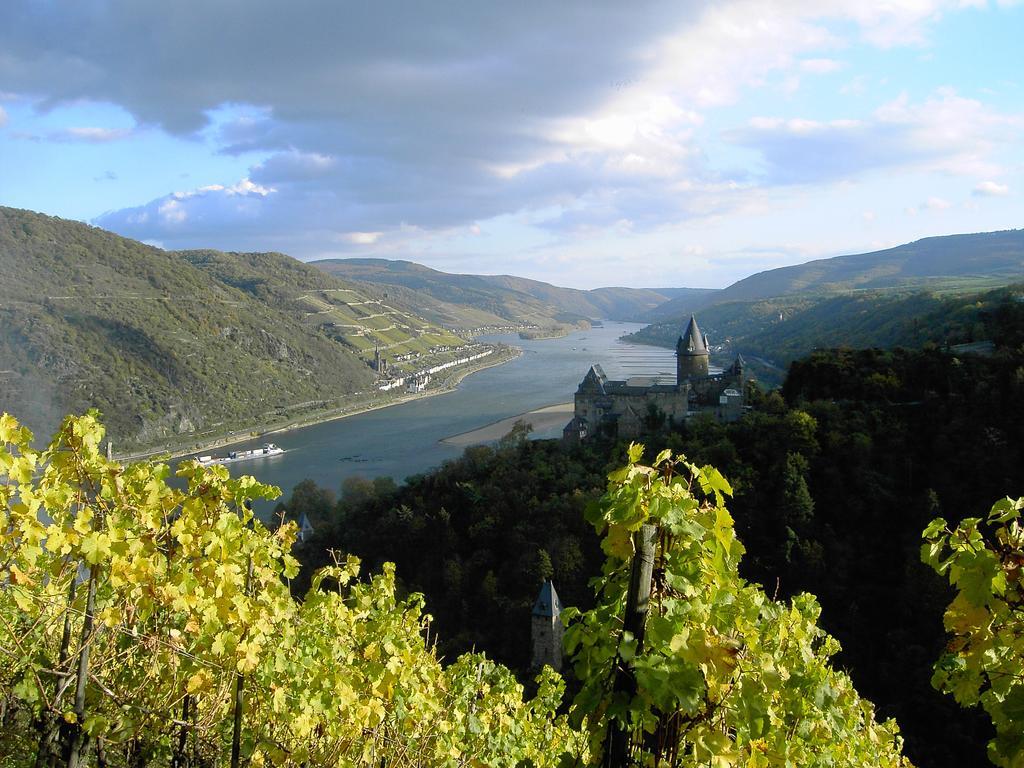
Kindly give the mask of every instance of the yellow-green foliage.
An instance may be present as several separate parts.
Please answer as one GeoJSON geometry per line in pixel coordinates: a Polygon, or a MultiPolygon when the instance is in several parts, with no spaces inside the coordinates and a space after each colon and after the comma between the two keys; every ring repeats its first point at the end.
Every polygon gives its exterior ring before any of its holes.
{"type": "Polygon", "coordinates": [[[305,601],[293,600],[285,582],[298,568],[289,551],[296,533],[293,524],[272,532],[253,519],[245,502],[278,494],[250,477],[230,478],[225,469],[186,465],[180,472],[189,488],[179,491],[166,485],[167,465],[143,463],[124,467],[103,457],[98,449],[104,431],[93,415],[68,419],[45,452],[30,450],[28,432],[6,414],[0,420],[0,552],[8,582],[0,592],[0,693],[10,725],[0,737],[0,767],[34,765],[41,736],[54,732],[57,751],[79,728],[110,765],[122,765],[141,750],[155,765],[168,765],[175,753],[224,765],[229,753],[235,685],[243,678],[242,758],[250,765],[515,765],[524,759],[545,766],[579,742],[554,710],[561,698],[562,681],[548,670],[541,676],[538,696],[524,704],[522,688],[509,671],[476,654],[443,667],[423,635],[429,624],[419,596],[398,600],[391,566],[368,581],[358,582],[359,561],[351,557],[319,572],[305,601]],[[89,646],[87,698],[77,707],[73,694],[81,647],[89,646]],[[91,590],[95,591],[93,631],[83,628],[91,590]],[[70,628],[70,646],[60,652],[65,621],[70,628]]]}
{"type": "Polygon", "coordinates": [[[944,615],[945,628],[954,636],[936,665],[933,680],[935,687],[954,696],[957,702],[965,706],[981,705],[991,718],[996,730],[996,738],[989,743],[989,757],[998,767],[1015,768],[1024,765],[1024,585],[1020,582],[1024,563],[1024,527],[1020,524],[1024,502],[1023,498],[1004,498],[993,505],[987,519],[967,518],[953,529],[941,518],[934,520],[924,532],[922,559],[939,573],[946,575],[958,592],[944,615]]]}
{"type": "Polygon", "coordinates": [[[714,467],[698,467],[663,450],[652,466],[641,465],[643,446],[632,445],[629,465],[610,474],[607,494],[588,511],[588,517],[603,536],[603,547],[608,556],[603,578],[597,581],[598,606],[583,614],[570,609],[566,645],[584,686],[573,703],[573,720],[589,725],[591,750],[601,753],[610,726],[624,728],[629,735],[632,758],[638,764],[697,766],[908,766],[895,722],[876,723],[872,705],[858,696],[847,675],[832,668],[829,661],[840,645],[816,625],[820,610],[813,596],[803,595],[780,604],[738,576],[737,566],[744,551],[723,500],[732,490],[714,467]],[[615,620],[625,612],[635,534],[647,523],[657,526],[653,589],[643,646],[615,620]],[[612,685],[619,669],[635,680],[635,695],[612,685]]]}
{"type": "Polygon", "coordinates": [[[653,467],[638,464],[643,448],[633,445],[628,466],[611,474],[607,494],[590,512],[608,555],[595,610],[573,616],[566,640],[582,685],[568,718],[557,714],[564,683],[548,668],[539,676],[537,695],[528,700],[511,672],[479,655],[465,655],[444,667],[428,641],[430,623],[420,596],[397,597],[394,568],[360,581],[358,558],[340,556],[316,574],[305,600],[293,599],[286,584],[299,568],[290,551],[296,534],[294,524],[270,531],[252,517],[248,501],[276,496],[278,489],[190,462],[178,470],[186,489],[168,487],[166,464],[109,462],[99,451],[104,432],[94,413],[68,418],[46,450],[32,450],[30,433],[9,415],[0,416],[0,558],[6,583],[0,589],[0,706],[6,727],[0,734],[0,768],[22,768],[84,742],[85,764],[183,766],[227,764],[238,710],[241,756],[244,765],[558,766],[599,760],[609,727],[625,726],[633,741],[630,764],[696,766],[907,766],[894,722],[876,723],[871,707],[827,661],[839,645],[816,626],[818,606],[810,595],[779,604],[736,575],[742,551],[723,501],[730,488],[718,472],[661,453],[653,467]],[[621,627],[634,532],[649,522],[659,527],[654,594],[643,647],[621,627]],[[636,681],[636,695],[612,693],[612,679],[622,669],[636,681]]]}

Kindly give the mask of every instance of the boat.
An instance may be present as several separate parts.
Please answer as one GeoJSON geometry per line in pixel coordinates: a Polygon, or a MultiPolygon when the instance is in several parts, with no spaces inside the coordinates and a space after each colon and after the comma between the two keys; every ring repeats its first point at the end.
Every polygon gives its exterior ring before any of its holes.
{"type": "Polygon", "coordinates": [[[207,466],[225,464],[254,459],[275,456],[282,454],[286,451],[273,443],[265,443],[261,448],[249,450],[237,451],[232,451],[226,456],[204,455],[199,456],[195,459],[200,465],[207,466]]]}

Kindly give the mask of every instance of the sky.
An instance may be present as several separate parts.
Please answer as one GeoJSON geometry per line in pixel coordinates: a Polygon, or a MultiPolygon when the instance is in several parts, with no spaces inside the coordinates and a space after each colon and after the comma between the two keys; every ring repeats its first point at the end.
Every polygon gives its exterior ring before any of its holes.
{"type": "Polygon", "coordinates": [[[303,260],[355,257],[406,259],[451,272],[518,275],[574,287],[721,287],[758,271],[829,256],[875,250],[929,236],[1024,227],[1024,2],[977,0],[721,0],[717,2],[380,2],[227,0],[8,0],[0,5],[0,204],[87,222],[162,247],[284,252],[303,260]]]}

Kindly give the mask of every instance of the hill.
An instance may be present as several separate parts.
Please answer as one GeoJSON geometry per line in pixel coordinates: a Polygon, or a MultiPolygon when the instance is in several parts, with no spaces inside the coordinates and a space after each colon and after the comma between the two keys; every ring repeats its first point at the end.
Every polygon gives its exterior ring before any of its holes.
{"type": "Polygon", "coordinates": [[[372,389],[374,374],[367,364],[377,343],[391,355],[430,356],[432,348],[465,345],[465,340],[387,302],[381,297],[278,253],[244,254],[210,251],[168,252],[83,224],[10,208],[0,208],[0,409],[27,414],[26,421],[37,432],[49,432],[63,414],[97,406],[103,413],[118,447],[128,449],[168,444],[181,438],[206,439],[336,407],[355,393],[372,389]]]}
{"type": "MultiPolygon", "coordinates": [[[[699,312],[701,326],[725,360],[739,351],[756,365],[774,364],[774,371],[763,368],[756,374],[770,383],[779,383],[781,371],[791,361],[819,348],[919,348],[926,345],[954,345],[989,340],[993,327],[1008,338],[1016,338],[1004,329],[1004,318],[1024,314],[1024,283],[981,292],[949,293],[930,291],[860,291],[834,295],[794,295],[747,302],[729,302],[706,307],[699,312]]],[[[673,346],[679,334],[679,323],[668,322],[651,325],[632,335],[631,340],[665,346],[673,346]]]]}
{"type": "Polygon", "coordinates": [[[414,307],[428,317],[456,328],[474,328],[483,326],[517,324],[553,327],[560,322],[575,322],[585,318],[581,315],[568,313],[524,293],[491,285],[480,276],[447,274],[412,262],[377,259],[329,259],[309,263],[326,273],[384,291],[410,308],[414,307]]]}
{"type": "Polygon", "coordinates": [[[881,251],[840,256],[756,273],[712,294],[697,297],[685,296],[674,299],[647,313],[645,319],[652,322],[681,318],[685,315],[713,304],[759,300],[796,294],[832,294],[866,289],[871,290],[891,289],[970,290],[1004,285],[1024,278],[1024,230],[1007,230],[997,232],[930,237],[881,251]]]}
{"type": "Polygon", "coordinates": [[[522,292],[561,308],[566,311],[580,314],[592,319],[630,320],[665,303],[676,295],[700,295],[710,292],[705,289],[670,289],[663,293],[655,289],[639,289],[619,287],[608,287],[586,290],[558,287],[544,282],[506,275],[481,277],[488,283],[522,292]]]}
{"type": "Polygon", "coordinates": [[[931,237],[885,250],[862,254],[846,255],[758,273],[731,285],[715,297],[716,302],[759,299],[796,293],[845,291],[856,289],[904,288],[915,286],[948,287],[955,279],[967,286],[977,285],[974,281],[996,279],[1008,282],[1024,277],[1024,229],[997,232],[931,237]]]}
{"type": "Polygon", "coordinates": [[[881,251],[843,256],[757,273],[715,293],[677,297],[645,315],[652,324],[631,336],[633,341],[671,347],[690,313],[698,312],[701,325],[723,353],[734,354],[738,351],[751,358],[756,375],[772,385],[781,381],[782,366],[816,348],[840,346],[863,347],[916,347],[927,342],[972,341],[962,327],[949,324],[950,314],[970,314],[970,302],[995,303],[1006,296],[998,290],[1024,278],[1024,229],[997,232],[933,237],[881,251]]]}
{"type": "Polygon", "coordinates": [[[700,292],[700,289],[672,289],[665,293],[650,289],[608,288],[585,290],[558,287],[544,282],[504,275],[490,276],[446,273],[411,262],[380,259],[333,259],[311,262],[314,266],[339,277],[405,290],[395,293],[398,299],[425,316],[452,327],[467,328],[511,323],[533,325],[549,328],[586,319],[630,320],[667,301],[679,292],[700,292]]]}

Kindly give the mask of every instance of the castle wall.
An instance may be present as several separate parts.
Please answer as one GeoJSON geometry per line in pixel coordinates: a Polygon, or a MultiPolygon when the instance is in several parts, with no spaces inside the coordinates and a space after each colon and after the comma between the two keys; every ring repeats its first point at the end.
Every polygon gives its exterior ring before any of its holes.
{"type": "Polygon", "coordinates": [[[643,432],[651,404],[668,418],[680,422],[698,412],[709,412],[721,421],[733,421],[743,413],[743,377],[732,372],[688,379],[680,386],[630,387],[621,382],[606,382],[602,391],[592,387],[582,387],[576,392],[574,414],[577,424],[583,423],[588,426],[587,433],[592,434],[606,424],[614,423],[618,437],[635,438],[643,432]],[[726,394],[727,390],[735,394],[726,394]]]}
{"type": "Polygon", "coordinates": [[[728,373],[723,373],[691,380],[690,385],[695,393],[698,404],[705,405],[716,405],[725,390],[730,388],[737,389],[742,392],[742,378],[728,373]]]}

